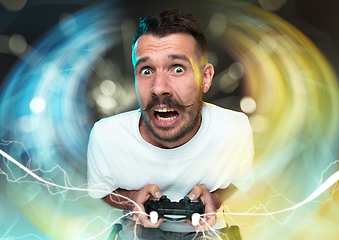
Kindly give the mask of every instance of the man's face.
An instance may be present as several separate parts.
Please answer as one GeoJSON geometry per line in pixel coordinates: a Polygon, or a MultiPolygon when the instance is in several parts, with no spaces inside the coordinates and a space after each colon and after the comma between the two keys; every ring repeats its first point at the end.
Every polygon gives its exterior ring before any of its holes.
{"type": "Polygon", "coordinates": [[[133,64],[135,72],[135,84],[139,105],[142,110],[142,116],[152,134],[156,139],[167,142],[175,142],[183,138],[195,128],[200,121],[200,115],[202,100],[202,94],[207,91],[203,84],[203,78],[200,57],[197,51],[196,43],[193,37],[187,34],[171,34],[163,38],[159,38],[149,34],[143,35],[139,38],[133,49],[133,64]]]}

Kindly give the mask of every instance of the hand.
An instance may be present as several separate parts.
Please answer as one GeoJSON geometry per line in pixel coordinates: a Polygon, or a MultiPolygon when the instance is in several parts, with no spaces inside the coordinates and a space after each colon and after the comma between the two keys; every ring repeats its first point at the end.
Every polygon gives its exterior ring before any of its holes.
{"type": "MultiPolygon", "coordinates": [[[[202,232],[207,230],[214,225],[215,225],[216,221],[216,212],[219,205],[219,202],[217,196],[210,192],[209,191],[206,187],[207,186],[200,184],[202,185],[195,186],[189,195],[190,200],[192,201],[197,200],[199,197],[205,206],[205,215],[200,221],[198,226],[196,226],[196,232],[202,232]]],[[[190,225],[194,227],[192,224],[191,220],[186,220],[190,225]]]]}
{"type": "Polygon", "coordinates": [[[145,214],[144,203],[152,196],[157,199],[161,198],[162,195],[160,191],[158,186],[155,184],[146,184],[144,187],[137,191],[133,191],[133,193],[131,193],[131,200],[132,200],[138,205],[137,207],[134,203],[131,210],[134,212],[132,216],[133,219],[136,223],[148,228],[158,228],[163,221],[165,219],[159,219],[157,223],[155,225],[151,222],[149,217],[145,214]],[[143,213],[139,212],[142,211],[143,213]]]}

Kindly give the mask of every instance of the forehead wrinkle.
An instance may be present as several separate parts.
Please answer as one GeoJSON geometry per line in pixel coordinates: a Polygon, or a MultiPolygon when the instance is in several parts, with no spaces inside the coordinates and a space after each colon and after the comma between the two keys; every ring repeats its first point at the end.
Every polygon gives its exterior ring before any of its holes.
{"type": "Polygon", "coordinates": [[[176,47],[172,44],[174,43],[168,42],[165,38],[165,40],[160,42],[147,44],[145,45],[144,43],[141,47],[140,45],[136,46],[136,47],[135,51],[138,52],[138,50],[141,51],[154,52],[165,51],[172,48],[174,48],[176,47]]]}
{"type": "MultiPolygon", "coordinates": [[[[179,53],[175,53],[176,50],[179,50],[175,44],[174,45],[172,41],[170,41],[166,38],[162,38],[152,37],[156,39],[156,43],[151,42],[151,43],[146,42],[140,40],[144,40],[142,38],[138,39],[139,40],[135,43],[132,55],[133,59],[132,61],[135,69],[139,64],[152,60],[152,54],[155,53],[171,50],[174,50],[174,53],[170,53],[166,58],[169,60],[173,60],[177,59],[185,61],[192,65],[192,60],[198,58],[198,56],[195,56],[196,52],[195,53],[196,49],[194,49],[194,56],[188,56],[185,54],[179,53]],[[144,53],[146,56],[143,57],[144,53]],[[151,56],[148,55],[150,54],[151,56]]],[[[148,36],[147,34],[144,36],[148,36]]]]}
{"type": "Polygon", "coordinates": [[[138,58],[138,52],[143,51],[141,50],[145,51],[145,48],[147,52],[156,52],[165,51],[174,47],[170,46],[164,47],[163,45],[167,46],[166,45],[166,43],[162,43],[164,44],[160,44],[143,46],[140,48],[140,46],[135,45],[132,55],[133,60],[135,64],[134,63],[134,68],[138,66],[137,65],[148,61],[151,60],[150,57],[147,56],[138,58]]]}

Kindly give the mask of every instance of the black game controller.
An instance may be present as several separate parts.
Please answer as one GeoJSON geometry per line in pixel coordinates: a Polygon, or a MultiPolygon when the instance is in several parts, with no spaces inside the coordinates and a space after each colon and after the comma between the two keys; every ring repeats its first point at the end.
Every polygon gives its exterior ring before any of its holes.
{"type": "Polygon", "coordinates": [[[187,197],[183,198],[178,202],[173,202],[164,195],[158,200],[150,200],[145,203],[145,209],[146,213],[150,215],[150,220],[154,225],[158,220],[158,218],[163,218],[175,221],[187,219],[192,219],[192,225],[197,226],[200,220],[200,214],[205,214],[205,207],[203,203],[199,200],[198,202],[193,202],[187,197]]]}

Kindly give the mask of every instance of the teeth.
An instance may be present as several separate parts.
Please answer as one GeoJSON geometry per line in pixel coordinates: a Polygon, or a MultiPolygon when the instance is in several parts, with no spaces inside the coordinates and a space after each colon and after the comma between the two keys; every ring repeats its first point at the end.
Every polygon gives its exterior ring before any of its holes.
{"type": "MultiPolygon", "coordinates": [[[[160,114],[155,114],[157,119],[160,121],[164,121],[166,122],[168,121],[172,121],[177,118],[177,114],[176,116],[168,117],[164,118],[159,115],[160,114]]],[[[173,112],[175,111],[174,108],[168,107],[162,107],[164,108],[157,107],[159,108],[155,108],[154,111],[157,112],[173,112]]]]}
{"type": "Polygon", "coordinates": [[[172,108],[155,108],[155,111],[160,112],[167,112],[176,111],[172,108]]]}
{"type": "Polygon", "coordinates": [[[157,119],[160,121],[171,121],[177,118],[177,116],[175,116],[167,118],[163,118],[158,115],[156,115],[157,119]]]}

